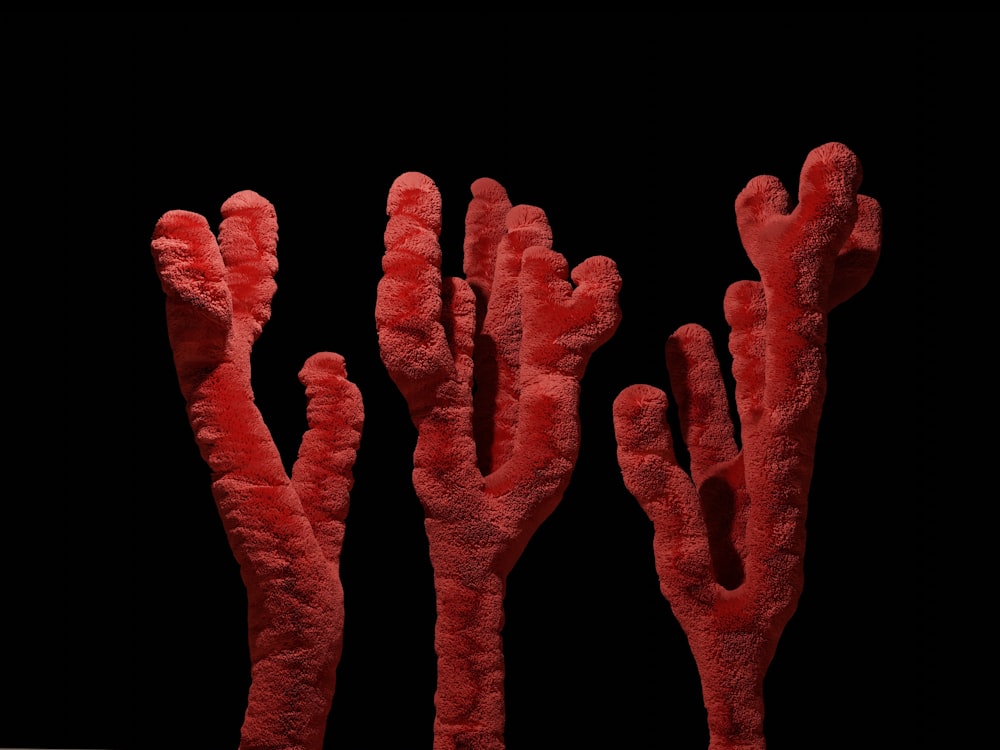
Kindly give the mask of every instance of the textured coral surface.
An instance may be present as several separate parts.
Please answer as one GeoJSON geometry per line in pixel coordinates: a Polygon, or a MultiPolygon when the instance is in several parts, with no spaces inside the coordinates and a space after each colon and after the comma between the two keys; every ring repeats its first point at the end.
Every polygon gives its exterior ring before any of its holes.
{"type": "Polygon", "coordinates": [[[615,263],[603,256],[589,257],[570,272],[565,258],[551,249],[552,237],[546,215],[535,206],[512,206],[501,184],[486,178],[475,181],[466,217],[464,278],[441,278],[441,197],[435,184],[422,173],[405,173],[394,181],[388,196],[383,277],[378,288],[376,320],[383,361],[406,400],[419,436],[414,454],[413,485],[424,509],[437,599],[435,642],[438,660],[434,746],[436,750],[504,748],[504,667],[501,636],[506,578],[534,532],[557,505],[570,480],[578,454],[580,437],[579,402],[580,382],[591,354],[612,336],[621,318],[617,300],[621,283],[615,263]]]}
{"type": "MultiPolygon", "coordinates": [[[[389,192],[375,319],[382,362],[407,404],[417,436],[411,481],[422,506],[436,594],[434,750],[505,747],[503,627],[507,578],[537,529],[557,506],[569,484],[580,451],[580,382],[591,356],[619,328],[621,278],[612,259],[594,255],[572,269],[552,247],[552,233],[543,210],[511,203],[502,185],[488,178],[475,181],[465,220],[464,279],[441,275],[442,196],[428,176],[410,171],[396,179],[389,192]]],[[[733,282],[724,299],[740,432],[734,426],[721,367],[708,330],[684,325],[666,341],[666,364],[690,465],[678,462],[667,420],[668,396],[650,384],[627,387],[613,402],[613,421],[621,477],[652,522],[659,587],[688,638],[700,674],[712,749],[764,750],[764,677],[802,590],[807,500],[826,382],[826,339],[830,311],[866,285],[880,256],[880,204],[858,192],[862,170],[853,152],[833,142],[811,151],[802,168],[797,206],[775,177],[753,178],[736,199],[739,234],[761,281],[733,282]]],[[[151,250],[166,299],[169,338],[194,437],[211,472],[213,495],[247,591],[251,680],[240,748],[315,750],[321,749],[343,644],[344,600],[338,569],[364,414],[360,394],[337,353],[310,356],[299,373],[306,390],[308,427],[289,475],[253,398],[250,352],[270,316],[277,268],[277,224],[273,205],[247,190],[226,201],[217,238],[202,215],[170,210],[157,223],[151,250]]]]}
{"type": "Polygon", "coordinates": [[[614,420],[622,478],[653,523],[655,560],[662,592],[687,635],[701,675],[712,750],[762,750],[765,746],[763,681],[782,631],[795,609],[802,590],[807,501],[821,410],[826,390],[826,344],[829,312],[868,283],[881,248],[881,210],[876,200],[858,193],[862,168],[854,153],[840,143],[829,143],[811,151],[802,167],[797,206],[776,177],[753,178],[736,199],[736,216],[742,242],[761,279],[732,283],[724,299],[739,421],[739,444],[730,415],[727,392],[709,333],[698,325],[683,325],[666,342],[666,362],[684,441],[691,457],[688,472],[678,463],[667,421],[668,395],[649,384],[625,388],[614,402],[614,420]]]}
{"type": "Polygon", "coordinates": [[[177,210],[165,213],[155,227],[152,252],[166,298],[168,331],[179,381],[196,441],[211,472],[213,494],[247,591],[251,682],[240,744],[240,750],[319,750],[322,746],[342,648],[344,609],[339,567],[354,462],[364,419],[360,391],[348,380],[343,357],[332,353],[317,353],[306,361],[299,375],[306,392],[308,426],[290,477],[256,405],[251,384],[250,352],[270,314],[275,288],[277,225],[274,207],[257,193],[246,191],[231,196],[222,207],[223,220],[216,239],[203,215],[177,210]]]}

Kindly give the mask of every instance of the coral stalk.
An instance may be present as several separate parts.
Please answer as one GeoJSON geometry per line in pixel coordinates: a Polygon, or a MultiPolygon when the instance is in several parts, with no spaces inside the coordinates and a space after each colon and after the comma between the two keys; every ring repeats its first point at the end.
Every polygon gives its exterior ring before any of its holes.
{"type": "Polygon", "coordinates": [[[308,426],[290,477],[256,405],[251,384],[251,349],[270,316],[276,270],[277,220],[272,204],[250,190],[234,194],[222,207],[223,218],[217,240],[204,217],[187,211],[169,211],[157,222],[151,248],[166,300],[167,326],[180,386],[196,441],[211,472],[212,492],[247,592],[251,682],[239,750],[321,750],[342,648],[344,612],[339,563],[355,458],[363,423],[361,392],[348,380],[344,360],[335,353],[317,353],[307,360],[298,375],[305,388],[308,426]]]}
{"type": "Polygon", "coordinates": [[[491,179],[476,180],[465,219],[464,279],[441,276],[441,198],[435,183],[420,173],[406,173],[397,178],[389,190],[382,279],[378,286],[376,321],[383,364],[405,398],[418,435],[414,454],[413,485],[424,510],[437,602],[435,640],[438,662],[434,750],[504,748],[504,666],[501,637],[506,578],[534,532],[556,507],[570,480],[579,450],[580,430],[578,407],[581,378],[592,353],[612,336],[620,321],[618,294],[622,282],[612,260],[598,255],[581,262],[569,276],[566,258],[551,250],[551,232],[545,212],[530,206],[512,206],[503,187],[491,179]]]}
{"type": "Polygon", "coordinates": [[[857,192],[862,177],[859,160],[845,145],[831,142],[810,152],[801,171],[798,205],[792,208],[789,194],[775,177],[763,176],[751,180],[735,201],[740,238],[762,280],[736,282],[726,291],[724,311],[731,330],[729,341],[741,433],[738,447],[729,410],[726,388],[709,333],[697,325],[682,326],[667,340],[666,361],[682,434],[690,455],[690,473],[678,465],[666,416],[669,400],[664,392],[650,385],[632,385],[616,397],[613,410],[619,462],[625,484],[653,522],[655,560],[662,592],[686,634],[699,670],[710,733],[710,750],[761,750],[765,749],[763,681],[784,627],[796,609],[803,584],[807,499],[813,471],[817,432],[826,388],[826,346],[829,311],[861,289],[870,280],[881,249],[881,208],[876,201],[857,192]]]}

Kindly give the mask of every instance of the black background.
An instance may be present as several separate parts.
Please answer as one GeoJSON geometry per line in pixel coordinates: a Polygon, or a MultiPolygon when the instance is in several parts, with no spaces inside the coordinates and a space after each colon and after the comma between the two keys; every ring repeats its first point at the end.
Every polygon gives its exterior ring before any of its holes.
{"type": "Polygon", "coordinates": [[[314,351],[338,351],[363,394],[366,417],[341,564],[348,624],[325,746],[342,750],[429,750],[435,681],[433,588],[420,507],[409,480],[415,432],[380,359],[373,320],[388,188],[403,171],[422,171],[443,193],[445,274],[460,275],[463,223],[471,182],[486,175],[504,184],[512,201],[542,207],[571,266],[597,253],[615,259],[623,278],[621,327],[591,360],[582,384],[580,459],[563,501],[534,537],[509,578],[506,603],[507,743],[510,750],[592,747],[704,749],[708,741],[697,673],[684,637],[658,589],[648,520],[621,483],[610,410],[616,394],[635,382],[667,387],[663,345],[675,328],[694,321],[710,329],[728,371],[723,295],[731,282],[756,277],[737,235],[732,202],[749,179],[776,174],[794,195],[807,152],[829,141],[842,141],[859,155],[865,173],[861,191],[882,203],[885,221],[883,256],[869,285],[830,315],[828,384],[810,496],[805,588],[765,683],[769,749],[887,745],[920,699],[922,656],[903,641],[917,638],[923,620],[904,590],[920,553],[919,506],[901,487],[918,456],[914,449],[899,457],[898,431],[912,399],[899,388],[907,355],[903,332],[924,314],[913,289],[921,237],[905,193],[929,127],[920,118],[924,92],[939,73],[914,39],[932,29],[949,34],[939,17],[917,14],[518,14],[68,14],[46,18],[49,48],[75,83],[74,117],[98,123],[109,165],[101,215],[79,233],[112,249],[117,321],[96,349],[115,352],[94,411],[79,427],[99,443],[89,473],[66,481],[93,488],[46,513],[50,537],[44,556],[58,573],[42,588],[20,578],[8,595],[34,603],[8,625],[5,681],[19,686],[1,708],[0,745],[96,748],[236,748],[249,679],[244,590],[215,508],[176,381],[149,241],[157,218],[171,208],[201,212],[217,228],[221,204],[235,191],[252,188],[275,204],[279,225],[277,295],[252,359],[256,400],[289,467],[306,424],[298,368],[314,351]],[[85,45],[75,32],[88,19],[85,45]]]}

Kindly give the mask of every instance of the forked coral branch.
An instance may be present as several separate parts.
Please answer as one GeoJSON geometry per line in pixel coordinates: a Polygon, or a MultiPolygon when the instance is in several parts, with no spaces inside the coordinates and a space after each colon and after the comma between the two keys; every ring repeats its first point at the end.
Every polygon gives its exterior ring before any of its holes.
{"type": "Polygon", "coordinates": [[[762,176],[751,180],[735,201],[741,241],[762,280],[736,282],[727,290],[724,309],[731,331],[729,339],[741,444],[737,445],[726,389],[709,332],[696,325],[684,325],[667,340],[666,363],[684,440],[690,455],[690,473],[678,465],[667,420],[668,398],[662,390],[649,385],[632,385],[616,397],[613,410],[619,462],[625,484],[653,522],[655,559],[661,590],[686,634],[699,670],[710,733],[710,750],[765,750],[763,681],[783,629],[796,608],[803,584],[807,499],[813,471],[817,432],[826,388],[826,347],[829,311],[861,289],[871,277],[881,250],[881,208],[873,198],[858,194],[862,169],[854,153],[841,143],[829,143],[810,152],[801,171],[798,206],[792,207],[789,195],[776,177],[762,176]]]}
{"type": "Polygon", "coordinates": [[[441,198],[435,183],[420,173],[406,173],[397,178],[389,190],[382,279],[378,286],[376,317],[382,360],[406,400],[417,433],[412,482],[424,509],[437,601],[435,640],[438,662],[434,750],[504,748],[504,665],[501,639],[506,578],[534,532],[556,507],[570,480],[580,446],[579,396],[581,379],[592,353],[612,336],[620,321],[618,298],[621,280],[611,259],[595,255],[569,272],[565,258],[551,249],[551,232],[546,215],[536,207],[512,205],[503,186],[488,178],[474,181],[465,224],[464,278],[441,278],[441,198]]]}
{"type": "Polygon", "coordinates": [[[234,194],[222,207],[223,218],[217,240],[204,216],[185,211],[169,211],[156,223],[151,250],[166,299],[167,323],[177,374],[196,442],[211,471],[213,495],[247,592],[251,682],[239,750],[321,750],[342,650],[344,611],[339,564],[355,459],[363,423],[361,392],[347,378],[344,359],[333,353],[316,353],[305,362],[299,376],[306,390],[308,425],[290,478],[255,402],[251,382],[251,349],[270,316],[276,269],[277,222],[273,205],[252,191],[234,194]]]}

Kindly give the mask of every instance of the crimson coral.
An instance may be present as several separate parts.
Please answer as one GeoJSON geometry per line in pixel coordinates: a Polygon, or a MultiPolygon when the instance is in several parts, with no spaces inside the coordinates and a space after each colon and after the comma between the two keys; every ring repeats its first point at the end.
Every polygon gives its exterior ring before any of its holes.
{"type": "Polygon", "coordinates": [[[307,360],[299,373],[306,392],[308,425],[290,478],[255,402],[251,384],[251,349],[270,316],[270,304],[275,290],[277,223],[273,205],[250,190],[234,194],[222,207],[223,218],[217,241],[204,217],[187,211],[169,211],[157,222],[152,243],[153,256],[166,299],[167,325],[177,373],[196,441],[211,472],[213,494],[247,591],[251,682],[240,744],[240,750],[321,750],[334,690],[343,637],[344,611],[339,564],[355,459],[364,420],[360,391],[348,380],[343,357],[332,353],[317,353],[307,360]]]}
{"type": "Polygon", "coordinates": [[[435,643],[438,659],[434,750],[504,748],[504,667],[501,636],[506,578],[534,532],[556,507],[570,480],[580,446],[579,396],[581,379],[591,354],[612,336],[621,320],[618,299],[621,282],[615,263],[598,255],[581,262],[569,277],[566,259],[551,249],[551,231],[545,214],[536,207],[512,205],[503,186],[487,178],[474,181],[465,224],[464,279],[441,277],[441,198],[435,183],[420,173],[406,173],[397,178],[389,191],[382,278],[377,289],[376,320],[382,358],[389,373],[406,400],[418,434],[414,456],[413,485],[424,509],[437,601],[435,643]]]}
{"type": "Polygon", "coordinates": [[[810,152],[801,171],[798,205],[793,209],[788,193],[776,178],[764,175],[751,180],[735,201],[741,241],[762,280],[734,282],[724,298],[742,446],[737,446],[724,383],[709,333],[697,325],[682,326],[666,342],[666,362],[684,439],[690,455],[690,475],[677,464],[666,416],[668,401],[664,392],[649,385],[631,385],[616,398],[613,410],[619,461],[624,482],[653,522],[655,559],[662,593],[685,632],[699,669],[710,732],[710,750],[765,750],[763,681],[783,629],[796,608],[802,588],[807,496],[812,477],[817,430],[826,389],[826,346],[829,311],[861,289],[870,280],[881,249],[881,208],[876,201],[857,192],[862,177],[859,159],[844,145],[831,142],[810,152]]]}

